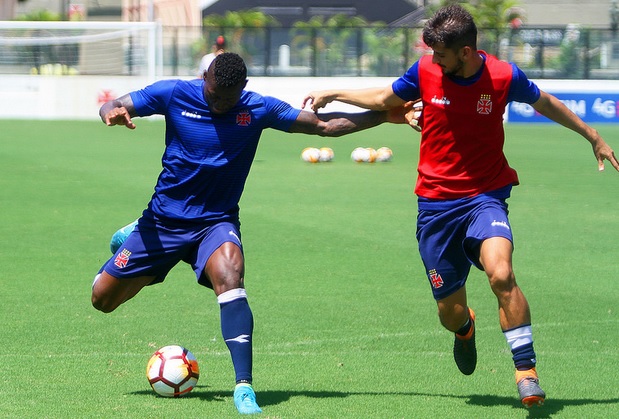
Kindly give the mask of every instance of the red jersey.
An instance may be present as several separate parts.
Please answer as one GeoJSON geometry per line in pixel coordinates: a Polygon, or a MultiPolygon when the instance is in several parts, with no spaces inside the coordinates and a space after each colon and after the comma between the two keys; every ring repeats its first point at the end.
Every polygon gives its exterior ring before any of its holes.
{"type": "Polygon", "coordinates": [[[457,199],[495,190],[511,184],[518,184],[517,172],[509,166],[503,151],[504,140],[503,117],[512,78],[512,65],[482,52],[485,56],[485,62],[480,79],[469,85],[460,85],[443,74],[440,66],[432,63],[432,56],[424,56],[419,61],[419,91],[423,101],[422,132],[420,148],[419,174],[415,190],[418,196],[433,199],[457,199]]]}

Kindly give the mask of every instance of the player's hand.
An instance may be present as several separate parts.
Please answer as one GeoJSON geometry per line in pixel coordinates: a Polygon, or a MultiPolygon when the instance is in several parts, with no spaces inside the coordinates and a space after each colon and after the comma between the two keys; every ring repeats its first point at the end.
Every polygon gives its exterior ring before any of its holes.
{"type": "Polygon", "coordinates": [[[401,106],[399,106],[392,108],[387,111],[387,116],[386,118],[387,122],[399,124],[410,124],[409,119],[414,111],[415,102],[411,101],[405,103],[401,106]]]}
{"type": "Polygon", "coordinates": [[[404,105],[407,109],[405,116],[407,123],[414,129],[418,132],[421,132],[422,128],[419,125],[419,121],[421,117],[422,111],[422,104],[421,99],[416,99],[418,100],[408,102],[404,105]]]}
{"type": "Polygon", "coordinates": [[[598,162],[598,171],[604,171],[605,167],[604,164],[604,160],[608,160],[617,171],[619,171],[619,163],[612,148],[600,137],[596,142],[592,144],[593,150],[598,162]]]}
{"type": "Polygon", "coordinates": [[[128,111],[125,107],[115,107],[110,110],[105,116],[104,122],[105,122],[107,126],[121,125],[125,126],[130,129],[135,129],[136,127],[134,123],[132,122],[131,117],[128,111]]]}
{"type": "Polygon", "coordinates": [[[326,105],[334,100],[334,96],[329,93],[329,91],[314,91],[309,93],[303,100],[302,109],[304,109],[306,105],[311,102],[311,106],[310,107],[312,111],[317,112],[321,108],[325,107],[326,105]]]}

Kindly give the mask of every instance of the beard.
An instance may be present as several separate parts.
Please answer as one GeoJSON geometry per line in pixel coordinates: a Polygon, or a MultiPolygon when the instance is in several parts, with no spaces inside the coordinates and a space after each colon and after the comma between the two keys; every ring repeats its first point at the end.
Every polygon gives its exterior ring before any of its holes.
{"type": "Polygon", "coordinates": [[[444,75],[457,75],[457,73],[461,71],[464,65],[464,61],[460,59],[458,59],[458,61],[455,66],[449,69],[446,67],[442,67],[442,71],[444,75]]]}

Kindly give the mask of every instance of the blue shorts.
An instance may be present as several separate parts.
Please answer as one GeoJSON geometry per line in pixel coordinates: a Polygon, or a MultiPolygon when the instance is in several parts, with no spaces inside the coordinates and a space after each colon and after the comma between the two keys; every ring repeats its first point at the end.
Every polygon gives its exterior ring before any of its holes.
{"type": "Polygon", "coordinates": [[[146,276],[155,276],[155,280],[151,284],[163,282],[170,270],[181,261],[191,265],[195,273],[199,284],[212,288],[212,285],[204,273],[204,269],[209,258],[224,242],[231,242],[235,244],[243,251],[240,230],[240,224],[236,222],[221,222],[210,225],[199,225],[164,222],[145,212],[132,232],[114,255],[102,267],[107,273],[119,279],[146,276]]]}
{"type": "Polygon", "coordinates": [[[479,260],[479,248],[483,240],[493,237],[503,237],[514,243],[511,228],[508,218],[508,206],[505,200],[509,195],[509,190],[504,188],[500,194],[483,194],[471,198],[443,201],[420,200],[416,234],[420,253],[435,299],[439,300],[447,297],[464,286],[472,265],[482,270],[479,260]]]}

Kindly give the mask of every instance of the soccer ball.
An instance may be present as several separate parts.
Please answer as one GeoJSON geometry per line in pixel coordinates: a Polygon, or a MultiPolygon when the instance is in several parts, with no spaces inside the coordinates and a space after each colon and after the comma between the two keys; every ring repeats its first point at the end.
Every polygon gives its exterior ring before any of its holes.
{"type": "Polygon", "coordinates": [[[303,160],[307,162],[315,163],[319,162],[320,158],[320,150],[317,148],[312,147],[308,147],[302,150],[301,156],[302,160],[303,160]]]}
{"type": "Polygon", "coordinates": [[[382,147],[376,150],[377,154],[376,160],[380,162],[384,162],[389,161],[392,159],[393,153],[391,149],[387,147],[382,147]]]}
{"type": "Polygon", "coordinates": [[[319,149],[319,161],[322,162],[327,162],[331,161],[334,157],[334,153],[332,149],[328,147],[323,147],[319,149]]]}
{"type": "Polygon", "coordinates": [[[368,149],[366,148],[361,147],[357,147],[352,151],[351,155],[351,159],[356,162],[368,162],[370,158],[370,153],[368,149]]]}
{"type": "Polygon", "coordinates": [[[351,159],[356,162],[364,162],[375,163],[377,156],[377,151],[370,147],[366,148],[360,147],[356,147],[351,154],[351,159]]]}
{"type": "Polygon", "coordinates": [[[368,158],[367,162],[373,163],[376,161],[377,157],[377,151],[373,148],[369,147],[367,148],[368,152],[368,158]]]}
{"type": "Polygon", "coordinates": [[[165,397],[179,397],[190,392],[197,383],[199,376],[199,369],[197,361],[194,355],[187,349],[177,345],[170,345],[161,348],[154,353],[148,362],[146,370],[146,375],[151,386],[156,393],[165,397]]]}

